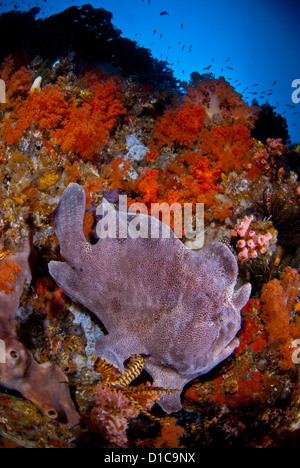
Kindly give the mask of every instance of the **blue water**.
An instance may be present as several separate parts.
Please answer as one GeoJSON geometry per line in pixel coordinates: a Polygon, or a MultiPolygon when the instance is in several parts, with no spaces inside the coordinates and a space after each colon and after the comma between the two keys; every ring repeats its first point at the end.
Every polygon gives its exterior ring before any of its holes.
{"type": "MultiPolygon", "coordinates": [[[[236,0],[207,2],[196,0],[188,0],[184,2],[177,0],[102,0],[89,2],[95,7],[105,8],[113,13],[113,25],[122,31],[122,35],[151,50],[153,56],[161,60],[165,60],[174,71],[174,75],[181,80],[188,80],[193,70],[203,73],[206,69],[218,76],[223,76],[236,87],[237,91],[241,92],[248,88],[242,95],[249,104],[255,97],[261,105],[267,101],[279,113],[287,119],[289,133],[293,142],[300,142],[300,103],[292,102],[293,80],[300,79],[299,54],[300,32],[299,28],[300,4],[290,0],[284,2],[277,0],[245,0],[241,2],[236,0]]],[[[55,14],[70,6],[87,4],[87,1],[67,0],[41,0],[34,2],[21,0],[16,2],[4,2],[0,4],[0,13],[14,9],[25,10],[38,6],[42,9],[38,16],[43,17],[55,14]]]]}

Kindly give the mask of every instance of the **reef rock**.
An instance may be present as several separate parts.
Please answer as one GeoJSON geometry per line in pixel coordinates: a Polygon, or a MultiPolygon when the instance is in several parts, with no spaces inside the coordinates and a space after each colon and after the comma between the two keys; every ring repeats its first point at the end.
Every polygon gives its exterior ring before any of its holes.
{"type": "Polygon", "coordinates": [[[145,214],[138,214],[129,221],[124,212],[117,212],[104,198],[102,205],[106,211],[105,219],[113,226],[117,217],[118,230],[115,238],[99,228],[100,238],[96,244],[88,243],[83,234],[83,220],[85,209],[85,192],[78,184],[71,183],[64,192],[54,215],[54,227],[60,246],[60,252],[66,262],[52,261],[49,265],[49,272],[55,280],[72,299],[82,304],[99,317],[109,334],[96,341],[96,353],[124,372],[124,361],[134,354],[142,354],[147,356],[145,368],[153,378],[156,385],[176,391],[171,394],[163,395],[158,402],[163,409],[169,413],[181,409],[180,394],[186,383],[207,372],[230,355],[239,344],[239,340],[235,337],[240,327],[240,311],[249,299],[252,285],[247,284],[235,291],[238,269],[235,257],[225,245],[215,241],[198,252],[188,249],[174,234],[170,228],[156,219],[145,214]],[[159,236],[153,239],[149,235],[153,226],[158,229],[159,236]],[[132,228],[133,223],[140,228],[140,237],[132,228]]]}
{"type": "Polygon", "coordinates": [[[8,256],[5,260],[9,264],[17,265],[18,271],[15,276],[11,292],[0,291],[0,340],[3,346],[3,355],[0,361],[0,385],[17,391],[37,405],[47,417],[62,423],[68,427],[75,425],[79,420],[79,416],[70,397],[68,386],[68,379],[58,366],[51,363],[38,364],[31,354],[17,338],[15,316],[19,305],[19,301],[23,291],[24,283],[31,280],[30,256],[31,248],[28,240],[23,250],[15,255],[8,256]]]}

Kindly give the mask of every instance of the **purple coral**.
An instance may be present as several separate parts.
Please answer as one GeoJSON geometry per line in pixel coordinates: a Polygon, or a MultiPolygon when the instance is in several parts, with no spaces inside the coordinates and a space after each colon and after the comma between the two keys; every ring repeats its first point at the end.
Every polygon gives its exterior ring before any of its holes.
{"type": "MultiPolygon", "coordinates": [[[[162,396],[158,403],[167,413],[181,409],[180,393],[187,382],[207,372],[230,355],[239,344],[236,334],[240,327],[240,311],[250,297],[251,285],[247,284],[234,292],[238,270],[236,259],[226,246],[216,241],[198,252],[188,249],[170,230],[168,238],[112,238],[100,239],[93,245],[87,242],[83,234],[83,218],[85,210],[85,196],[83,188],[71,182],[62,196],[54,215],[54,227],[65,262],[52,261],[49,265],[49,271],[55,280],[71,298],[87,307],[98,316],[106,328],[108,335],[101,337],[96,344],[96,353],[124,372],[124,361],[135,353],[147,355],[145,367],[157,386],[177,390],[172,394],[162,396]]],[[[149,226],[150,216],[139,214],[139,221],[149,226]]],[[[117,218],[122,232],[128,227],[121,216],[117,218]]],[[[164,234],[168,227],[156,220],[164,234]]],[[[104,204],[108,210],[113,210],[105,200],[104,204]]]]}

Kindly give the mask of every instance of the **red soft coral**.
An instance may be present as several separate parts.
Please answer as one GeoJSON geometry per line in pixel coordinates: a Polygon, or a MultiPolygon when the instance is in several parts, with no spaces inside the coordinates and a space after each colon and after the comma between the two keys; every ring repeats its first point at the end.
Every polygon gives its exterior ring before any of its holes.
{"type": "Polygon", "coordinates": [[[24,131],[28,130],[33,124],[36,124],[39,130],[51,130],[62,124],[66,120],[68,120],[70,113],[70,104],[66,101],[64,92],[57,85],[55,86],[48,85],[39,93],[36,91],[30,94],[26,100],[19,103],[12,115],[7,118],[2,129],[2,135],[4,142],[10,145],[17,143],[21,137],[24,131]]]}
{"type": "Polygon", "coordinates": [[[6,108],[13,107],[18,100],[25,97],[28,93],[32,85],[34,74],[33,76],[33,72],[25,67],[20,68],[22,69],[16,71],[6,83],[6,108]]]}
{"type": "Polygon", "coordinates": [[[139,195],[138,199],[149,206],[153,203],[157,202],[160,197],[161,192],[162,188],[159,182],[159,171],[155,169],[151,168],[146,168],[148,169],[144,169],[140,177],[135,181],[134,186],[134,191],[139,195]]]}
{"type": "Polygon", "coordinates": [[[73,103],[68,94],[57,85],[46,85],[41,92],[32,92],[27,98],[18,104],[15,110],[6,120],[2,129],[2,135],[4,142],[10,145],[17,144],[24,132],[34,125],[48,138],[52,139],[64,151],[78,153],[85,159],[91,159],[96,152],[101,148],[108,138],[119,116],[126,113],[123,103],[123,99],[118,82],[114,77],[106,78],[99,82],[94,83],[92,74],[88,74],[86,80],[92,82],[91,89],[91,97],[85,99],[78,107],[73,103]]]}
{"type": "MultiPolygon", "coordinates": [[[[179,103],[175,98],[172,104],[161,117],[157,119],[154,126],[153,135],[148,144],[150,150],[146,157],[150,161],[155,160],[159,154],[160,149],[165,146],[183,147],[192,149],[204,139],[202,132],[211,133],[216,128],[224,132],[224,129],[233,128],[226,132],[227,145],[233,144],[232,152],[234,161],[241,159],[252,145],[249,144],[250,138],[250,130],[253,126],[258,115],[258,108],[250,107],[242,100],[242,96],[238,93],[222,78],[202,81],[186,88],[186,94],[179,103]],[[235,152],[235,145],[242,140],[235,152]]],[[[228,171],[228,163],[225,163],[225,170],[228,171]]],[[[240,164],[233,163],[233,168],[240,164]]]]}
{"type": "MultiPolygon", "coordinates": [[[[141,175],[134,183],[133,190],[137,195],[137,200],[143,202],[150,208],[150,203],[160,203],[165,202],[171,205],[175,203],[205,203],[207,208],[217,207],[216,202],[216,194],[222,190],[219,184],[220,174],[220,168],[218,164],[214,164],[207,158],[202,156],[201,151],[186,150],[178,154],[171,163],[168,164],[165,170],[158,170],[151,168],[145,169],[141,175]]],[[[226,212],[228,216],[228,209],[226,212]]]]}
{"type": "Polygon", "coordinates": [[[92,96],[79,107],[72,106],[69,118],[62,127],[57,129],[53,134],[56,143],[60,145],[63,151],[71,151],[79,154],[84,158],[91,159],[94,153],[101,148],[108,138],[119,117],[127,112],[122,103],[122,97],[118,83],[113,77],[92,86],[92,96]]]}
{"type": "Polygon", "coordinates": [[[214,191],[217,192],[222,190],[218,183],[220,175],[220,166],[211,162],[210,160],[202,155],[201,151],[197,150],[196,151],[186,150],[177,155],[172,163],[169,164],[165,173],[165,188],[171,190],[175,190],[180,197],[182,202],[204,202],[202,194],[206,194],[210,191],[214,191]]]}
{"type": "Polygon", "coordinates": [[[130,159],[125,158],[125,156],[120,156],[111,161],[110,165],[102,165],[102,171],[104,175],[108,182],[108,188],[112,189],[116,188],[117,189],[125,189],[130,191],[132,183],[132,179],[133,171],[132,167],[133,161],[130,159]]]}
{"type": "Polygon", "coordinates": [[[210,123],[224,124],[228,126],[238,125],[239,124],[251,129],[254,125],[259,113],[259,108],[253,106],[251,107],[245,102],[242,99],[242,95],[236,92],[232,86],[222,77],[218,79],[210,79],[201,81],[194,86],[187,87],[187,92],[189,99],[196,103],[200,101],[205,108],[205,113],[210,123]]]}
{"type": "Polygon", "coordinates": [[[263,285],[261,299],[261,303],[262,319],[264,323],[265,329],[268,335],[270,344],[276,345],[280,355],[279,366],[285,369],[293,366],[292,355],[292,340],[299,336],[300,324],[300,319],[298,315],[293,321],[293,312],[297,307],[297,301],[299,292],[300,278],[298,271],[287,266],[283,271],[279,279],[274,279],[263,285]]]}
{"type": "Polygon", "coordinates": [[[184,104],[183,104],[176,108],[167,110],[163,116],[156,123],[153,135],[155,143],[159,147],[172,144],[174,143],[181,146],[185,146],[188,148],[192,148],[197,139],[204,122],[204,108],[201,103],[190,102],[186,97],[184,104]]]}

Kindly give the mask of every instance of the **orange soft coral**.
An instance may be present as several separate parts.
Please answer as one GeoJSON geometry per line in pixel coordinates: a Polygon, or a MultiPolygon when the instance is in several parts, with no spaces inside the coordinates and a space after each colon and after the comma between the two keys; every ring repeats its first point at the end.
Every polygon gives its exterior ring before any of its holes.
{"type": "Polygon", "coordinates": [[[253,106],[251,107],[242,100],[242,95],[236,92],[232,86],[222,77],[218,79],[209,79],[201,81],[194,86],[189,86],[187,89],[188,98],[194,102],[201,102],[205,109],[206,116],[210,124],[221,124],[231,126],[240,124],[251,129],[254,125],[259,113],[259,109],[253,106]]]}
{"type": "Polygon", "coordinates": [[[220,164],[218,163],[213,165],[209,159],[203,156],[198,152],[192,152],[192,163],[190,171],[199,184],[200,185],[199,190],[203,193],[211,189],[219,191],[220,187],[217,185],[217,181],[220,176],[220,164]]]}
{"type": "Polygon", "coordinates": [[[261,306],[262,315],[262,319],[269,338],[269,342],[278,347],[280,358],[279,364],[281,368],[289,368],[293,366],[292,357],[292,340],[299,336],[300,326],[300,319],[298,315],[293,321],[293,311],[296,305],[299,292],[300,281],[300,277],[297,271],[287,266],[283,271],[279,279],[274,279],[263,285],[261,298],[262,308],[261,306]]]}
{"type": "Polygon", "coordinates": [[[112,77],[102,82],[93,85],[91,89],[92,93],[91,98],[87,99],[80,107],[72,106],[69,117],[64,123],[62,127],[57,129],[53,134],[54,139],[61,147],[63,151],[71,151],[79,154],[84,158],[91,159],[94,153],[98,151],[106,141],[118,118],[126,112],[122,102],[122,97],[119,86],[116,80],[112,77]]]}
{"type": "MultiPolygon", "coordinates": [[[[181,443],[181,438],[186,434],[184,428],[178,424],[176,419],[169,416],[162,420],[161,428],[159,435],[156,439],[149,441],[151,448],[157,448],[155,449],[162,448],[164,449],[169,448],[183,448],[183,445],[181,443]]],[[[148,445],[147,441],[146,443],[147,447],[148,445]]]]}
{"type": "Polygon", "coordinates": [[[108,187],[111,189],[117,188],[118,189],[123,189],[130,190],[132,184],[132,180],[131,178],[133,169],[132,168],[133,161],[129,158],[125,158],[125,156],[119,156],[112,161],[109,165],[102,165],[102,171],[105,177],[108,181],[108,187]]]}
{"type": "Polygon", "coordinates": [[[19,98],[23,98],[27,95],[31,87],[34,77],[33,72],[25,67],[20,68],[22,69],[16,71],[11,77],[7,83],[6,81],[6,103],[7,107],[13,107],[19,98]]]}
{"type": "Polygon", "coordinates": [[[202,195],[207,193],[212,190],[217,192],[222,190],[218,183],[220,175],[220,168],[218,164],[212,164],[210,160],[202,155],[200,151],[193,151],[187,150],[182,152],[175,158],[173,162],[168,165],[165,174],[165,181],[164,185],[166,189],[175,190],[180,196],[182,202],[202,202],[203,198],[202,195]]]}
{"type": "Polygon", "coordinates": [[[178,102],[178,98],[174,100],[172,105],[166,111],[155,123],[153,135],[148,144],[150,152],[145,156],[148,161],[152,161],[156,159],[159,154],[160,149],[165,146],[180,146],[192,149],[197,141],[199,133],[204,124],[205,110],[200,101],[193,101],[187,94],[183,99],[183,103],[178,102]]]}
{"type": "Polygon", "coordinates": [[[67,183],[76,182],[74,183],[79,183],[81,179],[80,165],[78,161],[74,161],[72,164],[69,160],[65,160],[63,163],[64,169],[65,174],[67,183]]]}
{"type": "Polygon", "coordinates": [[[252,142],[250,131],[254,124],[258,114],[258,108],[250,107],[242,100],[242,96],[233,89],[222,77],[218,79],[201,81],[195,85],[186,87],[186,94],[178,104],[178,98],[155,123],[152,137],[148,144],[149,152],[146,156],[149,162],[155,160],[158,156],[161,149],[165,146],[181,147],[190,149],[194,149],[197,145],[203,149],[203,153],[211,156],[213,161],[222,161],[221,169],[226,172],[231,169],[237,170],[241,169],[242,163],[249,159],[249,151],[252,147],[252,142]]]}
{"type": "Polygon", "coordinates": [[[213,127],[211,130],[203,129],[201,133],[199,145],[204,155],[208,157],[212,161],[218,161],[222,172],[226,172],[233,170],[250,169],[250,150],[252,149],[253,143],[249,129],[240,124],[229,127],[225,125],[213,127]]]}
{"type": "Polygon", "coordinates": [[[176,108],[167,110],[161,119],[156,122],[153,135],[155,143],[159,147],[172,144],[174,143],[181,146],[185,146],[191,148],[197,140],[199,132],[203,126],[204,120],[204,108],[200,102],[197,103],[191,102],[185,97],[185,103],[176,108]]]}
{"type": "MultiPolygon", "coordinates": [[[[165,170],[159,170],[151,168],[144,169],[140,177],[134,181],[133,188],[134,193],[137,194],[137,200],[146,204],[150,208],[150,203],[160,203],[165,202],[171,205],[175,203],[205,203],[206,208],[219,209],[218,217],[222,218],[221,211],[216,202],[216,194],[222,191],[220,184],[220,168],[219,164],[214,164],[199,151],[186,150],[179,153],[172,162],[168,164],[165,170]]],[[[228,216],[228,210],[226,206],[226,216],[228,216]]]]}
{"type": "Polygon", "coordinates": [[[146,204],[150,205],[150,203],[156,203],[161,193],[162,188],[158,180],[159,175],[159,171],[155,169],[151,168],[146,168],[148,169],[144,169],[141,175],[135,182],[134,187],[134,191],[139,194],[139,200],[146,204]]]}
{"type": "Polygon", "coordinates": [[[23,54],[17,54],[6,57],[0,66],[0,78],[4,80],[6,85],[6,109],[12,108],[20,98],[24,98],[28,93],[32,84],[34,78],[34,74],[31,70],[27,68],[25,64],[28,62],[28,58],[23,54]]]}
{"type": "Polygon", "coordinates": [[[5,121],[2,131],[2,135],[4,142],[10,145],[17,144],[24,131],[28,130],[35,123],[39,130],[52,130],[70,118],[70,104],[66,101],[64,92],[57,86],[48,85],[39,93],[36,91],[29,94],[27,100],[20,102],[13,113],[5,121]]]}

